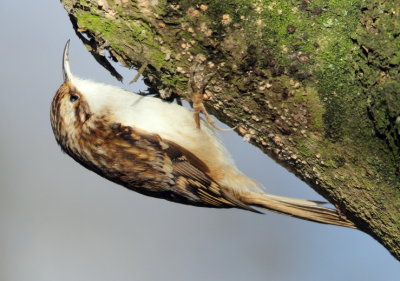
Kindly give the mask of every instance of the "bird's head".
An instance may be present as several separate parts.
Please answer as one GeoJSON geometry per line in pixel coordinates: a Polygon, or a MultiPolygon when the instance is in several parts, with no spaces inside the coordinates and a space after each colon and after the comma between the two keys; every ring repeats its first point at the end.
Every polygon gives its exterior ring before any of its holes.
{"type": "Polygon", "coordinates": [[[72,74],[69,63],[69,40],[65,47],[63,55],[63,71],[64,81],[54,96],[51,108],[51,122],[56,139],[60,144],[60,138],[70,136],[84,125],[92,124],[87,120],[104,120],[106,118],[111,121],[121,123],[127,116],[126,112],[132,112],[132,106],[137,103],[144,97],[117,87],[79,78],[72,74]],[[118,113],[123,116],[116,117],[114,113],[118,113]]]}
{"type": "Polygon", "coordinates": [[[56,139],[63,147],[72,139],[78,137],[79,131],[85,123],[90,119],[94,112],[92,112],[87,99],[89,95],[84,95],[82,91],[75,85],[80,79],[73,76],[70,70],[69,61],[69,40],[65,47],[63,57],[63,70],[64,82],[57,91],[53,99],[51,107],[51,123],[56,139]]]}

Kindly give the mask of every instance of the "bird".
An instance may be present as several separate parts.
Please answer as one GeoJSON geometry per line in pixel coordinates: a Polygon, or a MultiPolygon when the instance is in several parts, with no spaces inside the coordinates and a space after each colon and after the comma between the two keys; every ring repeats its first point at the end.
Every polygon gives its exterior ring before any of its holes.
{"type": "Polygon", "coordinates": [[[115,183],[142,194],[178,203],[200,207],[223,208],[235,208],[262,214],[264,209],[298,218],[315,222],[352,228],[356,228],[355,224],[335,209],[324,207],[323,202],[292,198],[265,193],[261,184],[248,177],[237,168],[230,154],[224,146],[213,127],[202,119],[193,118],[193,111],[175,103],[169,103],[154,97],[140,95],[117,87],[80,78],[72,74],[69,61],[69,39],[64,49],[62,66],[64,81],[54,95],[51,106],[50,115],[52,129],[56,140],[63,151],[83,166],[101,176],[115,183]]]}

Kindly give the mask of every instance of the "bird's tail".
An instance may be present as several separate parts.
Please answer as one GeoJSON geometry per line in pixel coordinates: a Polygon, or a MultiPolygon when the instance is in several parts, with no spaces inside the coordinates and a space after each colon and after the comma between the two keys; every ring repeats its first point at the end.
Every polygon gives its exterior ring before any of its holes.
{"type": "Polygon", "coordinates": [[[315,222],[336,225],[351,228],[356,228],[353,222],[352,222],[342,215],[336,210],[320,206],[325,203],[324,202],[299,199],[254,192],[246,192],[241,195],[241,201],[246,204],[252,206],[267,209],[279,213],[315,222]]]}

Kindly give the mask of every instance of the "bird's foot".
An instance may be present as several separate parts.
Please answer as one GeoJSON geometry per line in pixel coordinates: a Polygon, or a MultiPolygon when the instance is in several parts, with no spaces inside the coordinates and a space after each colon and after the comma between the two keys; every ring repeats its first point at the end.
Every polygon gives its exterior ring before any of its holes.
{"type": "Polygon", "coordinates": [[[194,117],[195,123],[197,128],[200,129],[200,112],[204,115],[206,122],[213,128],[220,131],[230,131],[234,129],[223,129],[218,127],[208,113],[204,105],[203,101],[206,100],[211,99],[211,97],[205,93],[205,89],[208,83],[214,74],[215,73],[211,73],[205,74],[206,70],[204,65],[197,63],[190,68],[190,76],[188,86],[192,103],[194,113],[194,117]]]}

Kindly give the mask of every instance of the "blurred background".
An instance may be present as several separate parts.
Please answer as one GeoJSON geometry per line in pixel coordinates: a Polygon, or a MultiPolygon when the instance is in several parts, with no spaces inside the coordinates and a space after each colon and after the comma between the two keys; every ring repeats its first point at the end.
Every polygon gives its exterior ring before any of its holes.
{"type": "MultiPolygon", "coordinates": [[[[140,81],[132,86],[118,82],[95,61],[75,35],[66,13],[58,1],[43,0],[39,1],[3,1],[0,10],[0,51],[1,55],[0,74],[1,99],[0,122],[1,133],[0,144],[0,281],[135,280],[194,280],[322,280],[326,281],[347,280],[399,280],[400,264],[374,239],[359,231],[307,222],[271,213],[263,215],[237,210],[223,210],[196,208],[142,196],[107,181],[82,167],[62,152],[54,140],[49,121],[49,110],[52,97],[62,81],[61,64],[62,52],[65,42],[71,37],[71,70],[78,76],[120,86],[135,91],[146,88],[140,81]]],[[[246,174],[262,183],[270,193],[319,200],[323,199],[307,186],[234,133],[223,133],[222,136],[238,165],[246,174]]],[[[128,82],[135,76],[135,71],[117,68],[128,82]]]]}

